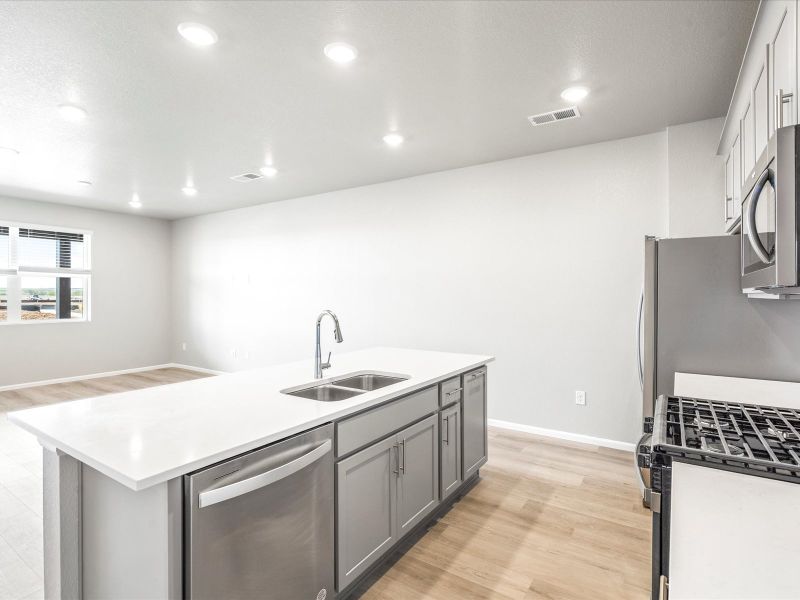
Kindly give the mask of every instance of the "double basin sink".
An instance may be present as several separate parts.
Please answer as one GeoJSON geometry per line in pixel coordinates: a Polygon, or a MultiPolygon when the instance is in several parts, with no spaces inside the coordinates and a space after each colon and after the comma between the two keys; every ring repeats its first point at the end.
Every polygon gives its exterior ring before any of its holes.
{"type": "Polygon", "coordinates": [[[348,376],[312,386],[304,386],[299,389],[281,390],[285,394],[325,402],[344,400],[363,393],[376,390],[408,379],[408,377],[367,372],[348,376]]]}

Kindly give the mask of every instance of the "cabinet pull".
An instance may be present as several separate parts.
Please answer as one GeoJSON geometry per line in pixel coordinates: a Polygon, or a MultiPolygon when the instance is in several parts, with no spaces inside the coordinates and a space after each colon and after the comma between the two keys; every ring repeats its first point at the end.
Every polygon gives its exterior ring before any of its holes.
{"type": "Polygon", "coordinates": [[[449,421],[450,415],[447,416],[443,418],[445,426],[444,430],[445,436],[443,440],[444,444],[449,446],[449,421]]]}
{"type": "Polygon", "coordinates": [[[446,396],[450,396],[454,394],[462,391],[464,389],[461,387],[457,388],[456,388],[445,393],[446,396]]]}
{"type": "Polygon", "coordinates": [[[405,473],[405,438],[403,438],[400,443],[400,444],[402,448],[402,460],[400,461],[399,468],[401,473],[405,473]]]}
{"type": "Polygon", "coordinates": [[[471,374],[471,380],[473,380],[477,379],[477,378],[485,375],[486,373],[485,371],[481,371],[476,373],[471,374]]]}
{"type": "Polygon", "coordinates": [[[393,444],[392,448],[395,452],[395,468],[392,469],[392,473],[396,475],[399,475],[399,469],[400,465],[399,458],[399,448],[398,444],[393,444]]]}
{"type": "Polygon", "coordinates": [[[659,581],[659,594],[658,596],[659,600],[668,600],[669,596],[669,585],[667,576],[661,574],[659,581]]]}
{"type": "Polygon", "coordinates": [[[780,128],[784,126],[783,113],[783,105],[791,102],[793,95],[792,93],[784,93],[784,89],[779,89],[775,97],[775,119],[776,129],[780,128]]]}

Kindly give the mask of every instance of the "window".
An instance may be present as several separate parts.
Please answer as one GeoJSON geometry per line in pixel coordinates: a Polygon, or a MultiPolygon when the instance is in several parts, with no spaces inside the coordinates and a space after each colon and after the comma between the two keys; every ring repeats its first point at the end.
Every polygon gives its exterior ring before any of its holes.
{"type": "Polygon", "coordinates": [[[27,226],[11,224],[0,224],[0,322],[11,323],[67,320],[80,321],[89,320],[90,252],[90,232],[38,226],[27,226]]]}

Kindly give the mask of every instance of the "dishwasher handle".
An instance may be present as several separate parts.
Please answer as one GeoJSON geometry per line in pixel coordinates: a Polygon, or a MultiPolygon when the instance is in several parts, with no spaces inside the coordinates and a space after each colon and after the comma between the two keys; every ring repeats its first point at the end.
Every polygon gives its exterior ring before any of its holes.
{"type": "Polygon", "coordinates": [[[298,472],[316,462],[332,450],[331,440],[326,440],[311,451],[289,462],[270,470],[241,481],[218,488],[200,493],[198,499],[200,508],[202,508],[226,501],[277,482],[298,472]]]}

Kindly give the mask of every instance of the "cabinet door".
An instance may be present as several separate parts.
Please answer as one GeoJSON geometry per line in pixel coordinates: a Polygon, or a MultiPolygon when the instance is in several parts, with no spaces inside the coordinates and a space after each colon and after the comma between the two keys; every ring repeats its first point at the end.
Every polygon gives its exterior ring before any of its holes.
{"type": "Polygon", "coordinates": [[[736,136],[732,148],[733,178],[732,176],[733,184],[732,192],[733,202],[733,218],[735,219],[741,216],[741,190],[743,182],[742,177],[740,136],[736,136]]]}
{"type": "Polygon", "coordinates": [[[733,189],[734,185],[733,170],[733,148],[732,148],[725,162],[725,182],[724,203],[723,208],[725,225],[726,229],[734,218],[734,210],[733,189]]]}
{"type": "Polygon", "coordinates": [[[752,116],[753,114],[754,142],[754,161],[758,159],[766,148],[769,134],[770,96],[768,82],[768,66],[766,60],[766,49],[764,53],[765,58],[753,89],[752,116]]]}
{"type": "Polygon", "coordinates": [[[753,139],[753,113],[752,106],[748,105],[740,122],[740,135],[739,135],[741,151],[742,182],[744,182],[749,175],[755,164],[755,145],[753,139]]]}
{"type": "Polygon", "coordinates": [[[486,367],[463,375],[463,394],[462,419],[463,423],[462,432],[463,448],[462,452],[463,470],[462,476],[464,481],[477,472],[480,467],[486,462],[488,445],[486,392],[486,367]]]}
{"type": "Polygon", "coordinates": [[[399,476],[397,480],[397,499],[398,531],[400,536],[404,535],[427,516],[439,504],[439,441],[438,414],[434,414],[420,422],[400,432],[397,436],[399,447],[399,476]]]}
{"type": "Polygon", "coordinates": [[[398,461],[396,440],[394,436],[366,448],[336,465],[337,489],[337,590],[341,591],[385,553],[394,543],[397,538],[397,524],[396,505],[398,461]]]}
{"type": "Polygon", "coordinates": [[[440,469],[441,479],[440,494],[443,501],[458,488],[462,482],[461,449],[461,404],[457,403],[451,407],[442,411],[440,417],[440,469]]]}
{"type": "Polygon", "coordinates": [[[797,82],[796,16],[796,5],[795,0],[783,2],[784,7],[775,32],[770,45],[770,66],[772,75],[770,84],[772,101],[771,106],[774,113],[772,121],[772,132],[778,127],[792,125],[797,123],[797,102],[796,98],[797,82]]]}

